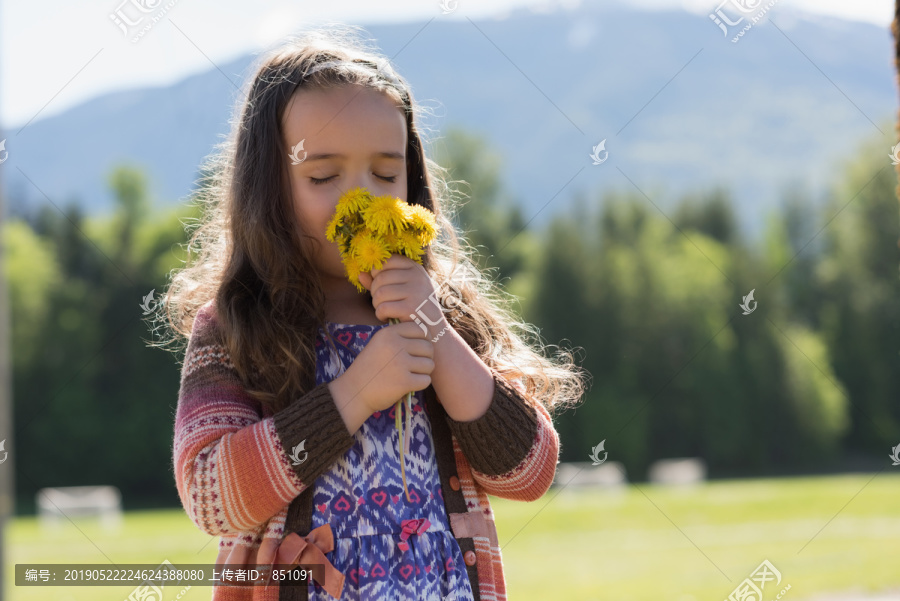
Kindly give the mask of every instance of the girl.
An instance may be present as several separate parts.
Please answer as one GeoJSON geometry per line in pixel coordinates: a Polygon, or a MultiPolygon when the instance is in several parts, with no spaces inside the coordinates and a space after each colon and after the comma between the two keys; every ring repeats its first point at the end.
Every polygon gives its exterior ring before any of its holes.
{"type": "Polygon", "coordinates": [[[186,513],[203,532],[220,536],[217,565],[291,563],[314,566],[312,581],[300,586],[213,586],[213,599],[505,600],[503,563],[488,495],[527,501],[539,499],[553,482],[560,444],[548,410],[573,404],[584,390],[580,372],[567,352],[552,361],[523,340],[533,327],[517,321],[496,284],[476,275],[469,247],[460,244],[446,215],[447,188],[442,169],[427,158],[414,120],[415,106],[409,88],[384,59],[342,29],[311,33],[266,56],[256,71],[232,134],[208,167],[211,175],[200,196],[209,207],[189,246],[199,248],[193,263],[176,274],[161,306],[176,332],[188,339],[175,418],[173,462],[176,486],[186,513]],[[349,281],[336,244],[325,240],[326,225],[342,193],[357,186],[424,206],[435,214],[442,234],[418,263],[398,254],[359,278],[367,291],[361,295],[349,281]],[[410,450],[400,458],[393,403],[415,390],[410,450]],[[400,460],[405,461],[410,499],[403,492],[400,460]]]}

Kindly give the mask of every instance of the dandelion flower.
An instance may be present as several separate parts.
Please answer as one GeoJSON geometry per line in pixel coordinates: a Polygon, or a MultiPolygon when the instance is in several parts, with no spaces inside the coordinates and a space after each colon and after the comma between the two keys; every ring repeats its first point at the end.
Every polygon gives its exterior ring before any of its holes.
{"type": "Polygon", "coordinates": [[[407,212],[407,220],[414,229],[425,232],[428,236],[433,237],[436,233],[437,228],[434,214],[425,207],[420,205],[408,205],[407,212]]]}
{"type": "Polygon", "coordinates": [[[401,199],[387,195],[373,198],[371,202],[362,212],[365,223],[374,231],[381,234],[389,232],[398,232],[403,229],[406,215],[405,202],[401,199]]]}
{"type": "Polygon", "coordinates": [[[367,189],[360,187],[356,187],[343,194],[338,205],[338,209],[345,211],[347,215],[361,212],[372,202],[373,198],[371,194],[367,189]]]}
{"type": "Polygon", "coordinates": [[[351,255],[342,256],[342,261],[347,271],[348,278],[354,285],[359,292],[365,292],[365,287],[359,282],[359,275],[361,272],[359,260],[351,255]]]}
{"type": "MultiPolygon", "coordinates": [[[[373,197],[367,189],[358,187],[344,193],[339,200],[334,215],[327,225],[326,236],[329,241],[336,241],[350,282],[361,292],[365,291],[359,280],[359,273],[371,271],[375,267],[381,268],[393,252],[401,253],[421,264],[424,248],[434,240],[438,230],[435,217],[427,208],[419,205],[410,205],[401,199],[389,195],[373,197]]],[[[412,408],[412,391],[395,404],[395,419],[399,434],[401,459],[409,446],[412,408]],[[401,426],[401,410],[406,407],[406,435],[401,426]]],[[[401,474],[407,499],[411,500],[406,480],[405,463],[401,460],[401,474]]],[[[398,319],[390,318],[392,324],[400,323],[398,319]]]]}
{"type": "Polygon", "coordinates": [[[418,233],[412,230],[404,230],[399,236],[399,251],[417,262],[421,262],[420,258],[424,251],[418,233]]]}
{"type": "Polygon", "coordinates": [[[338,230],[341,226],[345,216],[341,214],[337,211],[327,225],[326,232],[326,239],[331,242],[335,242],[338,230]]]}
{"type": "Polygon", "coordinates": [[[350,245],[351,255],[358,260],[359,270],[369,272],[375,267],[381,268],[384,261],[390,257],[390,253],[381,238],[371,231],[366,230],[353,237],[350,245]]]}
{"type": "Polygon", "coordinates": [[[400,234],[392,232],[388,232],[380,235],[380,236],[389,252],[392,253],[398,253],[402,252],[400,234]]]}

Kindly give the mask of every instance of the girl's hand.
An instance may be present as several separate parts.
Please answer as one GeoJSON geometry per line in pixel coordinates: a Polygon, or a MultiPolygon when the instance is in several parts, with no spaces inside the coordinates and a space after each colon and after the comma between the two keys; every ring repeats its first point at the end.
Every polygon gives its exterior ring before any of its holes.
{"type": "Polygon", "coordinates": [[[428,319],[420,319],[429,329],[428,336],[433,337],[447,326],[446,318],[436,298],[434,283],[422,265],[401,254],[393,253],[384,263],[382,268],[375,268],[369,273],[364,272],[359,275],[360,283],[371,292],[376,315],[382,321],[387,321],[392,317],[402,322],[414,320],[410,315],[414,315],[420,310],[428,319]],[[428,302],[429,296],[433,298],[432,302],[428,302]],[[430,322],[437,322],[434,326],[430,322]]]}
{"type": "Polygon", "coordinates": [[[376,332],[343,374],[337,378],[345,384],[348,398],[345,402],[359,402],[372,413],[390,408],[408,392],[426,389],[431,383],[431,374],[435,366],[433,344],[417,324],[409,322],[388,325],[376,332]]]}

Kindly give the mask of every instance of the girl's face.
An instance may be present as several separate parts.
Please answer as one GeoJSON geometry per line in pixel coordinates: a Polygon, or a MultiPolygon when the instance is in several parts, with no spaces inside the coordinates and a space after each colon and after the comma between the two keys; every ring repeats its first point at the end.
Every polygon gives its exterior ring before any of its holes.
{"type": "Polygon", "coordinates": [[[326,90],[298,90],[285,110],[283,127],[285,148],[288,152],[302,141],[302,148],[293,153],[299,163],[294,166],[292,156],[285,156],[290,179],[292,201],[295,215],[304,233],[316,239],[321,246],[321,253],[313,244],[308,249],[321,277],[343,278],[351,286],[340,258],[338,245],[325,239],[326,225],[333,215],[340,195],[356,186],[365,187],[375,196],[390,195],[407,201],[407,174],[406,161],[407,131],[404,113],[386,94],[359,86],[348,85],[326,90]]]}

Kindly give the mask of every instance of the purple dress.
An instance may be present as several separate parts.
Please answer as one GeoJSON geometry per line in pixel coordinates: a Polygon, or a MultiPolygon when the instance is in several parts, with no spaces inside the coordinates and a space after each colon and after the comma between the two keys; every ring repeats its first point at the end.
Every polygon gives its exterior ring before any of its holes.
{"type": "MultiPolygon", "coordinates": [[[[403,490],[394,408],[372,414],[355,434],[355,443],[331,468],[316,479],[313,497],[312,529],[330,523],[335,539],[335,548],[325,556],[346,577],[341,601],[358,600],[434,600],[473,601],[473,594],[460,548],[450,528],[441,490],[430,425],[422,400],[422,390],[413,395],[410,445],[405,458],[407,484],[412,502],[408,501],[403,490]]],[[[345,370],[377,331],[388,325],[342,324],[327,322],[336,350],[328,343],[320,327],[316,343],[316,385],[333,380],[345,370]]],[[[310,601],[335,601],[317,582],[308,588],[310,601]]]]}

